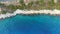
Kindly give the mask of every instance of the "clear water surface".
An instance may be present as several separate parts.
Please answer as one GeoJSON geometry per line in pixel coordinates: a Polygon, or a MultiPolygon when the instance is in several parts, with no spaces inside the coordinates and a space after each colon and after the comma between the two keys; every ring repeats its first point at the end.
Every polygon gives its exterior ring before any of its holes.
{"type": "Polygon", "coordinates": [[[15,16],[10,18],[2,19],[0,21],[0,34],[60,34],[60,16],[56,16],[48,15],[43,15],[31,16],[27,16],[17,15],[15,16]]]}

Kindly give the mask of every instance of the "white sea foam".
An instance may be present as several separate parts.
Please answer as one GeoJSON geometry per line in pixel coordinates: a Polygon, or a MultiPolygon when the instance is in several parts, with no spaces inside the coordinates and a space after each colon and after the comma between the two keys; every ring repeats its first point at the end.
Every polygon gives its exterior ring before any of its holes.
{"type": "Polygon", "coordinates": [[[27,11],[29,10],[26,11],[17,9],[14,13],[12,13],[0,14],[0,19],[4,18],[2,19],[9,17],[14,16],[18,14],[35,14],[36,12],[36,14],[40,13],[40,14],[44,13],[45,14],[56,15],[60,15],[60,10],[55,10],[57,9],[51,10],[42,10],[36,11],[38,10],[33,10],[27,11]]]}

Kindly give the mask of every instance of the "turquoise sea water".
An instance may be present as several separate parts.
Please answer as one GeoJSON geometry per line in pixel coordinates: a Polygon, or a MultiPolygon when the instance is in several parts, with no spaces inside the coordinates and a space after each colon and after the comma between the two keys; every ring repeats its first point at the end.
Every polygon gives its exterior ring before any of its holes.
{"type": "Polygon", "coordinates": [[[55,16],[47,15],[43,15],[31,16],[27,16],[17,15],[13,17],[0,20],[0,34],[60,34],[60,16],[55,16]]]}

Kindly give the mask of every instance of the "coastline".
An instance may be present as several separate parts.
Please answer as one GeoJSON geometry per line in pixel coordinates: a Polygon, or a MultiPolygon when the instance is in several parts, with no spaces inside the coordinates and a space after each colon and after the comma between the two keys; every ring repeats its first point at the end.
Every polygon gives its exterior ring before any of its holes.
{"type": "Polygon", "coordinates": [[[29,10],[31,11],[25,10],[26,11],[17,9],[14,13],[12,13],[0,14],[0,19],[3,19],[1,18],[5,19],[5,18],[14,16],[18,14],[45,14],[56,15],[60,15],[60,10],[55,9],[53,10],[37,10],[39,11],[35,10],[29,10]]]}

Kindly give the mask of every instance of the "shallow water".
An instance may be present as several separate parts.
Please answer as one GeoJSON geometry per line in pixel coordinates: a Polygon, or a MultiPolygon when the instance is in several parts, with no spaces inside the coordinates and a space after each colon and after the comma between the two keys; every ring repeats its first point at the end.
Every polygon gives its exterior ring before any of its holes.
{"type": "Polygon", "coordinates": [[[47,15],[43,15],[31,16],[27,16],[17,15],[13,17],[0,20],[0,34],[60,34],[60,16],[55,16],[47,15]]]}

